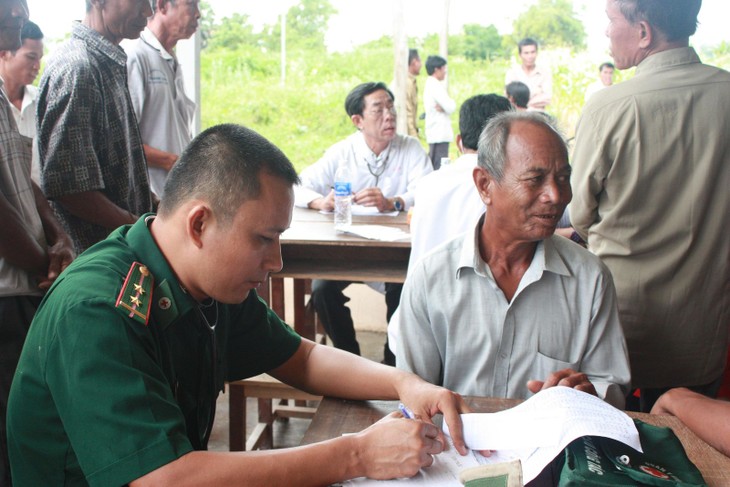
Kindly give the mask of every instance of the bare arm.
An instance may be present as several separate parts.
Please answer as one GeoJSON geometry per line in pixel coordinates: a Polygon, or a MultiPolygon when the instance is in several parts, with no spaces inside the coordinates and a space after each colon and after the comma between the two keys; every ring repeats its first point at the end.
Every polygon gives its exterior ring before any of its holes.
{"type": "Polygon", "coordinates": [[[334,211],[334,190],[331,190],[327,195],[313,200],[308,203],[308,208],[316,209],[322,211],[334,211]]]}
{"type": "Polygon", "coordinates": [[[63,229],[58,221],[45,196],[35,182],[31,182],[34,194],[37,209],[43,226],[44,232],[48,246],[47,253],[49,264],[39,283],[40,289],[47,289],[58,276],[72,261],[74,257],[73,250],[73,245],[71,239],[63,229]]]}
{"type": "Polygon", "coordinates": [[[229,486],[233,485],[260,486],[282,485],[311,486],[329,485],[347,479],[363,476],[379,479],[412,476],[422,467],[431,465],[433,461],[431,455],[442,451],[441,443],[436,440],[437,429],[433,425],[389,416],[362,432],[307,446],[287,449],[245,452],[192,452],[130,483],[130,487],[159,486],[229,486]]]}
{"type": "Polygon", "coordinates": [[[178,158],[176,154],[164,151],[150,146],[144,143],[143,147],[148,166],[161,168],[168,171],[172,169],[178,158]]]}
{"type": "Polygon", "coordinates": [[[110,229],[115,229],[122,225],[134,223],[138,217],[112,203],[105,195],[98,191],[88,191],[84,192],[64,195],[57,198],[57,201],[62,204],[65,208],[75,216],[94,224],[110,229]]]}
{"type": "Polygon", "coordinates": [[[692,431],[699,437],[725,455],[730,457],[730,402],[716,400],[683,388],[675,388],[662,395],[651,410],[651,414],[670,414],[676,416],[692,431]]]}
{"type": "Polygon", "coordinates": [[[45,251],[32,236],[25,224],[22,217],[13,206],[9,203],[4,194],[0,194],[0,218],[3,223],[3,230],[0,234],[0,256],[16,267],[41,275],[47,271],[49,261],[45,251]]]}

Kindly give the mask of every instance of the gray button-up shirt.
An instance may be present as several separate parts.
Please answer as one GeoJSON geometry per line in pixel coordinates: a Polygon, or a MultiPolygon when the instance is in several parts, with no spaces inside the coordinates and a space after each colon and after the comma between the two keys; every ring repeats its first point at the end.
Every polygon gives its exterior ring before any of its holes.
{"type": "Polygon", "coordinates": [[[397,345],[397,366],[415,373],[430,382],[444,386],[462,394],[525,399],[531,395],[525,384],[531,379],[544,380],[551,373],[568,367],[586,373],[601,397],[612,404],[622,408],[630,377],[626,347],[618,318],[615,291],[610,273],[597,257],[564,237],[554,236],[538,243],[531,265],[525,273],[511,302],[507,301],[478,249],[479,222],[475,229],[445,244],[423,258],[409,274],[404,287],[400,307],[400,332],[397,345]]]}

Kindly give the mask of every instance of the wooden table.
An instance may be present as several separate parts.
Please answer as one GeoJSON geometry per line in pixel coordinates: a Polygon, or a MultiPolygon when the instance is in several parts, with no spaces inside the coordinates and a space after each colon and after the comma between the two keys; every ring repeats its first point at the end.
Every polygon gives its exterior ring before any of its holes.
{"type": "MultiPolygon", "coordinates": [[[[397,401],[353,401],[330,398],[325,398],[321,403],[301,443],[309,444],[340,436],[345,433],[357,432],[369,426],[387,414],[397,409],[397,401]]],[[[690,459],[699,469],[710,487],[730,487],[730,459],[726,457],[697,437],[680,421],[675,416],[653,415],[641,413],[627,413],[632,417],[653,425],[670,427],[681,441],[690,459]]],[[[518,405],[522,400],[467,397],[467,402],[474,412],[497,412],[518,405]]]]}
{"type": "MultiPolygon", "coordinates": [[[[321,279],[351,281],[404,282],[410,254],[410,239],[393,242],[371,240],[352,235],[335,233],[332,214],[323,214],[313,210],[295,208],[291,226],[281,237],[283,268],[280,272],[272,275],[270,281],[270,306],[279,316],[284,317],[284,291],[283,278],[294,278],[294,329],[303,336],[313,339],[315,335],[312,316],[307,314],[305,299],[307,281],[311,279],[321,279]]],[[[397,216],[353,216],[353,224],[374,224],[398,228],[409,232],[406,213],[402,212],[397,216]]],[[[261,296],[267,297],[268,290],[261,290],[261,296]]]]}

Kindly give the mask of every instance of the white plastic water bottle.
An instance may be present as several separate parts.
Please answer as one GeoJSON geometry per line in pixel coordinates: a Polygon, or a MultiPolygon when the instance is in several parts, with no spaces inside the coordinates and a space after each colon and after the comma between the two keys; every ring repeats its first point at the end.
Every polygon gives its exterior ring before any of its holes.
{"type": "Polygon", "coordinates": [[[334,190],[334,224],[336,232],[341,233],[345,231],[352,223],[352,194],[351,175],[346,161],[341,161],[335,175],[334,190]]]}

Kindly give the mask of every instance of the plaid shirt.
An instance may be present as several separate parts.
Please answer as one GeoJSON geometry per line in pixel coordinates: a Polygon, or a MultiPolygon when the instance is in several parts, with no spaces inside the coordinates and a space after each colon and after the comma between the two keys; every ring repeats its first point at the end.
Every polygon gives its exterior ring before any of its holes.
{"type": "MultiPolygon", "coordinates": [[[[37,120],[38,144],[42,170],[42,188],[50,200],[66,195],[90,191],[100,191],[114,204],[136,215],[151,211],[152,203],[142,142],[127,86],[126,56],[122,48],[112,44],[95,31],[79,23],[74,23],[71,38],[49,60],[40,83],[37,120]]],[[[74,241],[75,251],[79,253],[108,235],[109,230],[74,216],[56,201],[51,201],[61,222],[74,241]]]]}

